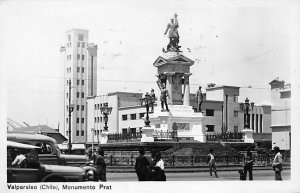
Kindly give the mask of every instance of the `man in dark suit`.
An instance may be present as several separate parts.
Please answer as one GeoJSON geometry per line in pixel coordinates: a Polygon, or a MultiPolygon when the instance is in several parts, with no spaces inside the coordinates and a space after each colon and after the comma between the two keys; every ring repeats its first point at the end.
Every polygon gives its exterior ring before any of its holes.
{"type": "Polygon", "coordinates": [[[139,182],[140,181],[145,181],[149,180],[149,167],[150,163],[149,162],[145,156],[145,151],[142,147],[139,151],[140,154],[136,159],[135,169],[138,177],[139,182]]]}

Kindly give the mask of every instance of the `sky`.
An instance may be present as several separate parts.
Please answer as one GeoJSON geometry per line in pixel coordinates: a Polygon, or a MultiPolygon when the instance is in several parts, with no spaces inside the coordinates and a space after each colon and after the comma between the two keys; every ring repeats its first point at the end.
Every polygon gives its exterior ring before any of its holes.
{"type": "Polygon", "coordinates": [[[199,85],[204,87],[209,83],[241,87],[239,101],[244,101],[246,97],[257,104],[264,102],[270,102],[270,82],[277,77],[289,83],[291,79],[292,48],[293,38],[292,33],[295,22],[294,5],[285,1],[255,1],[240,3],[243,1],[216,1],[212,0],[204,1],[181,1],[177,0],[163,1],[130,0],[120,1],[33,1],[14,1],[0,1],[0,57],[2,73],[1,81],[5,83],[7,116],[19,123],[25,122],[31,125],[46,124],[55,129],[63,117],[58,116],[63,109],[63,67],[60,56],[60,47],[65,45],[66,37],[65,32],[71,28],[89,29],[89,42],[98,44],[98,95],[104,95],[113,91],[143,92],[150,91],[153,87],[157,93],[156,79],[157,69],[152,65],[156,58],[162,54],[161,49],[167,45],[168,39],[164,34],[168,21],[177,13],[179,22],[180,43],[184,55],[196,61],[191,68],[192,76],[190,77],[191,93],[195,93],[199,85]]]}

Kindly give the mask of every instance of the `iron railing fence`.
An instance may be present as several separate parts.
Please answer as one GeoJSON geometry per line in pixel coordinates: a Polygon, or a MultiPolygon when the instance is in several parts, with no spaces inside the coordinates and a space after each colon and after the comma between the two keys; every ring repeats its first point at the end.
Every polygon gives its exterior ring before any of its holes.
{"type": "Polygon", "coordinates": [[[208,133],[206,135],[206,140],[209,142],[217,142],[221,141],[228,142],[242,142],[243,140],[243,133],[241,132],[228,132],[224,133],[212,133],[214,134],[208,133]]]}
{"type": "MultiPolygon", "coordinates": [[[[202,166],[207,166],[207,160],[208,156],[206,155],[177,156],[173,155],[163,156],[162,158],[164,162],[165,166],[172,167],[181,167],[202,166]]],[[[223,155],[215,156],[216,165],[221,166],[245,165],[245,156],[242,154],[238,154],[234,155],[223,155]]],[[[136,155],[122,156],[116,156],[110,155],[105,157],[105,161],[108,166],[134,166],[137,157],[136,155]]],[[[254,165],[261,166],[271,166],[274,158],[274,154],[263,154],[261,155],[254,155],[254,165]]],[[[283,155],[283,163],[286,164],[290,163],[290,154],[283,155]]],[[[150,162],[150,158],[148,156],[149,160],[150,162]]]]}
{"type": "Polygon", "coordinates": [[[133,142],[140,141],[142,136],[140,132],[136,132],[138,133],[129,133],[125,134],[121,133],[108,134],[108,143],[121,142],[133,142]]]}

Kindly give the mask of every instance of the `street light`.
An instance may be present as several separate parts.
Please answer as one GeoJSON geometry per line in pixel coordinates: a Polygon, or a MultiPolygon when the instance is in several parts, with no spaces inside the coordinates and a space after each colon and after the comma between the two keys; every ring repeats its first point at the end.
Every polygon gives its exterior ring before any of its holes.
{"type": "Polygon", "coordinates": [[[69,85],[69,104],[68,111],[69,115],[68,113],[69,123],[69,136],[68,149],[70,155],[71,153],[72,148],[71,137],[71,113],[73,112],[74,108],[74,104],[71,104],[71,80],[68,81],[69,85]]]}
{"type": "Polygon", "coordinates": [[[249,99],[247,98],[246,97],[244,106],[245,118],[246,118],[245,121],[244,127],[247,128],[249,128],[249,123],[250,125],[249,118],[249,99]]]}
{"type": "Polygon", "coordinates": [[[71,153],[72,146],[71,139],[71,113],[73,112],[74,108],[74,104],[70,104],[70,100],[69,102],[69,106],[68,110],[69,114],[68,113],[69,121],[69,136],[68,149],[70,155],[71,153]]]}
{"type": "Polygon", "coordinates": [[[108,119],[108,115],[111,114],[112,110],[112,107],[108,107],[108,103],[104,103],[102,108],[101,106],[100,108],[101,114],[104,115],[104,123],[105,121],[104,131],[108,131],[108,127],[107,125],[108,119]]]}
{"type": "Polygon", "coordinates": [[[144,106],[146,107],[146,114],[145,127],[150,127],[149,114],[149,108],[150,104],[152,101],[152,97],[150,97],[150,95],[148,93],[148,91],[145,95],[145,97],[140,99],[141,105],[142,107],[144,102],[144,106]]]}
{"type": "Polygon", "coordinates": [[[250,106],[251,104],[251,111],[252,117],[251,115],[252,119],[252,130],[254,130],[254,121],[253,114],[254,106],[254,102],[251,102],[250,106]]]}

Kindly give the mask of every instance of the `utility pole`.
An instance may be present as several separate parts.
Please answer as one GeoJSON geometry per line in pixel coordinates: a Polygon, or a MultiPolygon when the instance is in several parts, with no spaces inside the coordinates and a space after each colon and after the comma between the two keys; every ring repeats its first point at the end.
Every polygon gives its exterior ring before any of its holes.
{"type": "Polygon", "coordinates": [[[69,137],[68,150],[70,155],[71,153],[72,148],[71,139],[71,114],[73,110],[73,105],[71,105],[71,81],[69,78],[69,105],[68,109],[69,115],[68,114],[69,120],[69,133],[68,131],[69,136],[68,139],[69,137]]]}

